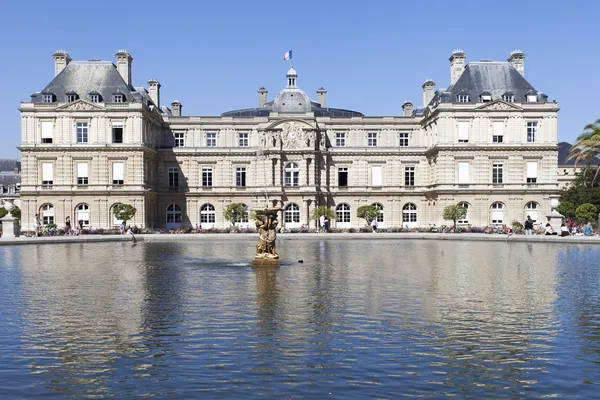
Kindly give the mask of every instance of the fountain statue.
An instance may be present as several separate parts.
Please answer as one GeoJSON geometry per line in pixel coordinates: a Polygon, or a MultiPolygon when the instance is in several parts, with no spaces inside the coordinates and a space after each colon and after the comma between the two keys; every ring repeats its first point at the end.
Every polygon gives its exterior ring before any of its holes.
{"type": "Polygon", "coordinates": [[[276,251],[276,244],[277,216],[278,212],[282,210],[281,208],[264,208],[262,209],[255,209],[251,210],[256,214],[256,226],[259,230],[259,236],[258,243],[256,246],[256,254],[252,265],[259,266],[266,265],[275,266],[279,266],[279,256],[276,251]]]}
{"type": "Polygon", "coordinates": [[[18,226],[18,221],[11,213],[15,206],[13,205],[11,201],[7,200],[3,200],[2,207],[9,213],[2,218],[0,220],[2,223],[2,237],[7,238],[14,238],[18,236],[19,229],[18,226]]]}

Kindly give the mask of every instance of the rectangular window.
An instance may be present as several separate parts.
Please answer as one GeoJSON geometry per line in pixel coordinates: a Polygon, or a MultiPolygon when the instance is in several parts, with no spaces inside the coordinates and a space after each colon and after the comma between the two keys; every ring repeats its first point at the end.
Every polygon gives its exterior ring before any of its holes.
{"type": "Polygon", "coordinates": [[[42,97],[42,102],[45,103],[52,103],[53,101],[53,95],[49,94],[44,94],[42,97]]]}
{"type": "Polygon", "coordinates": [[[100,96],[96,94],[94,94],[90,96],[91,101],[92,103],[96,103],[100,102],[100,96]]]}
{"type": "Polygon", "coordinates": [[[41,123],[41,142],[46,144],[53,143],[53,122],[51,121],[44,121],[42,122],[41,123]]]}
{"type": "Polygon", "coordinates": [[[408,147],[409,145],[409,134],[407,133],[400,133],[399,136],[399,146],[402,147],[408,147]]]}
{"type": "Polygon", "coordinates": [[[491,102],[492,98],[492,96],[490,95],[482,95],[481,97],[481,101],[484,102],[491,102]]]}
{"type": "Polygon", "coordinates": [[[505,95],[504,94],[503,99],[504,101],[510,103],[514,102],[514,95],[507,95],[509,94],[505,95]]]}
{"type": "Polygon", "coordinates": [[[202,186],[205,187],[212,187],[213,185],[213,168],[209,167],[203,167],[202,170],[202,186]]]}
{"type": "Polygon", "coordinates": [[[502,184],[503,182],[503,164],[501,163],[493,163],[492,166],[492,183],[495,184],[502,184]]]}
{"type": "Polygon", "coordinates": [[[123,185],[124,183],[124,163],[120,162],[116,162],[112,164],[113,173],[113,177],[112,181],[113,185],[123,185]]]}
{"type": "Polygon", "coordinates": [[[371,186],[376,187],[381,187],[382,185],[382,167],[380,166],[372,166],[371,170],[372,172],[372,182],[371,186]]]}
{"type": "Polygon", "coordinates": [[[121,122],[113,122],[112,125],[112,143],[123,143],[123,123],[121,122]]]}
{"type": "Polygon", "coordinates": [[[457,96],[457,102],[460,103],[468,103],[469,101],[469,95],[463,94],[457,96]]]}
{"type": "Polygon", "coordinates": [[[123,95],[119,94],[117,95],[113,95],[113,102],[116,103],[122,103],[124,99],[123,100],[123,95]]]}
{"type": "Polygon", "coordinates": [[[537,183],[538,173],[538,163],[536,162],[527,162],[527,183],[537,183]]]}
{"type": "Polygon", "coordinates": [[[53,164],[51,163],[42,163],[42,185],[48,186],[53,185],[53,164]]]}
{"type": "Polygon", "coordinates": [[[368,147],[377,147],[377,133],[368,133],[368,147]]]}
{"type": "Polygon", "coordinates": [[[533,121],[531,122],[527,122],[527,141],[528,143],[532,143],[536,141],[536,135],[537,131],[538,123],[537,121],[533,121]]]}
{"type": "Polygon", "coordinates": [[[185,134],[183,133],[175,133],[174,136],[174,147],[184,147],[185,145],[185,134]]]}
{"type": "Polygon", "coordinates": [[[88,123],[86,122],[78,122],[76,123],[77,143],[88,143],[88,123]]]}
{"type": "Polygon", "coordinates": [[[67,102],[74,102],[77,98],[77,96],[73,94],[69,94],[68,96],[67,94],[67,102]]]}
{"type": "Polygon", "coordinates": [[[80,185],[88,185],[88,164],[86,163],[78,163],[77,166],[77,184],[80,185]]]}
{"type": "Polygon", "coordinates": [[[493,143],[503,143],[504,123],[503,121],[494,121],[492,126],[493,130],[493,143]]]}
{"type": "Polygon", "coordinates": [[[206,147],[216,147],[216,133],[207,133],[206,136],[206,147]]]}
{"type": "Polygon", "coordinates": [[[239,147],[248,147],[249,145],[249,134],[247,133],[239,133],[238,136],[238,141],[239,147]]]}
{"type": "Polygon", "coordinates": [[[537,102],[537,95],[527,95],[527,102],[537,102]]]}
{"type": "Polygon", "coordinates": [[[168,170],[168,175],[169,187],[178,187],[179,185],[179,180],[178,178],[179,172],[178,168],[170,167],[168,170]]]}
{"type": "Polygon", "coordinates": [[[346,145],[346,133],[341,132],[337,132],[339,133],[336,133],[336,147],[345,147],[346,145]]]}
{"type": "Polygon", "coordinates": [[[405,178],[405,186],[408,187],[414,187],[415,185],[415,167],[413,166],[409,166],[404,168],[405,178]]]}
{"type": "Polygon", "coordinates": [[[458,136],[458,142],[463,142],[465,143],[469,141],[469,122],[467,121],[459,121],[459,126],[458,124],[459,129],[458,136]]]}
{"type": "Polygon", "coordinates": [[[458,183],[461,184],[465,184],[469,183],[470,179],[469,174],[469,163],[467,162],[459,162],[458,165],[458,183]]]}
{"type": "Polygon", "coordinates": [[[236,186],[239,187],[246,187],[246,167],[236,167],[236,186]]]}
{"type": "Polygon", "coordinates": [[[347,187],[348,185],[348,167],[339,167],[338,170],[338,186],[341,187],[347,187]]]}

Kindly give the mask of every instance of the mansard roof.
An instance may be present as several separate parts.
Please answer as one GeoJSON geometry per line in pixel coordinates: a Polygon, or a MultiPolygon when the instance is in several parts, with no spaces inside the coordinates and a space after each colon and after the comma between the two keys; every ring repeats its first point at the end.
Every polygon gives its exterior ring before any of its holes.
{"type": "Polygon", "coordinates": [[[478,102],[482,93],[489,92],[494,100],[502,99],[502,96],[508,92],[514,94],[516,102],[525,102],[527,93],[538,94],[537,102],[547,102],[547,97],[542,93],[537,91],[509,62],[482,61],[480,62],[472,62],[466,65],[465,70],[455,84],[446,89],[439,89],[432,100],[434,104],[438,102],[457,102],[457,95],[462,94],[469,94],[469,102],[478,102]]]}
{"type": "MultiPolygon", "coordinates": [[[[349,117],[364,116],[360,112],[349,110],[334,108],[323,108],[320,103],[310,100],[311,110],[315,117],[349,117]]],[[[269,116],[270,113],[274,111],[273,106],[274,100],[266,103],[263,107],[233,110],[222,113],[221,116],[236,117],[252,117],[269,116]]]]}
{"type": "Polygon", "coordinates": [[[42,102],[41,93],[50,93],[54,94],[58,102],[65,101],[66,94],[72,92],[77,93],[80,99],[90,101],[92,93],[100,94],[104,101],[112,99],[113,93],[121,93],[125,95],[127,102],[144,102],[147,104],[153,104],[148,95],[144,95],[145,89],[141,88],[137,88],[127,85],[112,62],[106,61],[71,61],[40,93],[36,93],[31,96],[31,102],[42,102]]]}
{"type": "Polygon", "coordinates": [[[14,175],[14,169],[18,169],[20,172],[21,168],[21,162],[15,159],[0,159],[0,173],[3,172],[9,172],[14,175]]]}

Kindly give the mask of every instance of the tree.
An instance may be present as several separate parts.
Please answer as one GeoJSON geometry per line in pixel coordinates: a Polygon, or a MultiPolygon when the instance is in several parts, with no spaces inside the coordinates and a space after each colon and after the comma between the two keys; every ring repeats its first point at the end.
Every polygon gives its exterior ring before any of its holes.
{"type": "Polygon", "coordinates": [[[594,205],[589,203],[585,203],[576,208],[576,217],[579,222],[595,221],[597,216],[597,209],[594,205]]]}
{"type": "Polygon", "coordinates": [[[243,219],[248,217],[248,212],[247,207],[240,203],[231,203],[225,208],[224,212],[224,216],[226,220],[231,221],[234,227],[237,222],[239,222],[243,219]]]}
{"type": "Polygon", "coordinates": [[[126,225],[129,220],[133,219],[137,211],[137,210],[134,206],[127,204],[118,204],[113,207],[113,214],[115,215],[116,219],[124,221],[126,225]]]}
{"type": "Polygon", "coordinates": [[[365,219],[368,225],[370,225],[372,221],[378,218],[379,214],[379,209],[374,205],[364,205],[366,206],[362,206],[358,207],[357,212],[357,217],[360,218],[365,219]]]}
{"type": "Polygon", "coordinates": [[[556,210],[561,214],[567,218],[571,219],[575,217],[576,213],[576,207],[572,202],[568,201],[561,201],[559,205],[556,210]]]}
{"type": "Polygon", "coordinates": [[[467,209],[460,205],[449,205],[444,208],[443,213],[443,218],[446,220],[452,220],[455,232],[456,232],[456,221],[465,218],[467,213],[467,209]]]}
{"type": "MultiPolygon", "coordinates": [[[[575,160],[575,166],[580,164],[589,165],[594,161],[597,161],[598,157],[600,154],[600,118],[592,124],[589,124],[584,127],[585,131],[579,135],[575,143],[571,148],[570,153],[566,160],[575,160]]],[[[600,165],[595,167],[596,171],[592,180],[592,186],[600,172],[600,165]]]]}
{"type": "Polygon", "coordinates": [[[337,216],[335,212],[330,208],[326,206],[317,206],[313,211],[310,217],[310,220],[319,220],[321,216],[326,216],[329,220],[333,220],[337,218],[337,216]]]}

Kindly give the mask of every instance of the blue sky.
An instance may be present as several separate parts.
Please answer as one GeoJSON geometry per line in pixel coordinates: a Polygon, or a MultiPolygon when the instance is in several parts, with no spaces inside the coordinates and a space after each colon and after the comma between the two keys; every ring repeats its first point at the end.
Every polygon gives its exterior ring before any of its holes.
{"type": "Polygon", "coordinates": [[[535,88],[560,102],[559,141],[573,141],[586,124],[600,118],[600,53],[597,48],[600,37],[600,25],[597,20],[600,3],[593,1],[410,1],[270,1],[160,1],[106,0],[96,2],[35,0],[3,3],[0,19],[4,61],[0,65],[2,80],[0,102],[1,137],[0,157],[16,157],[20,136],[19,101],[28,101],[31,93],[41,90],[53,77],[53,52],[65,48],[74,60],[100,59],[114,61],[114,53],[121,48],[128,49],[134,58],[132,75],[135,86],[146,86],[147,81],[154,78],[161,82],[161,102],[168,105],[174,98],[182,102],[184,115],[218,115],[226,110],[257,106],[257,88],[266,86],[271,100],[285,84],[285,73],[290,65],[281,59],[285,51],[292,49],[299,86],[315,99],[317,87],[326,87],[328,106],[356,110],[368,115],[400,115],[403,101],[410,100],[418,107],[422,102],[422,83],[429,78],[435,80],[438,88],[447,86],[449,78],[449,56],[456,47],[464,50],[471,62],[483,59],[505,60],[511,51],[518,48],[526,53],[525,76],[535,88]]]}

